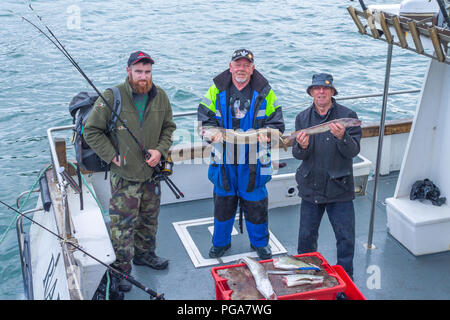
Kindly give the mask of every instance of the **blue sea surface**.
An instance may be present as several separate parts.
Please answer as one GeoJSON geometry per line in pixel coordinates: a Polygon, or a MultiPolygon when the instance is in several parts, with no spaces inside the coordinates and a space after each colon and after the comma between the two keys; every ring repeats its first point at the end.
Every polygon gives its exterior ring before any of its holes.
{"type": "MultiPolygon", "coordinates": [[[[288,133],[293,130],[295,115],[311,103],[311,98],[305,93],[313,74],[319,72],[332,73],[340,96],[383,92],[387,47],[385,43],[359,34],[346,9],[350,5],[359,8],[358,1],[259,0],[195,1],[79,0],[67,1],[57,0],[25,1],[1,0],[0,7],[0,189],[0,199],[10,204],[15,204],[16,197],[22,192],[30,189],[40,171],[50,160],[46,131],[50,127],[72,124],[67,106],[74,95],[81,91],[92,91],[88,84],[63,55],[41,34],[29,24],[22,20],[23,16],[45,29],[27,5],[31,4],[46,25],[50,28],[96,86],[101,90],[123,81],[126,76],[126,63],[130,53],[142,49],[154,56],[153,81],[163,88],[169,96],[174,112],[194,111],[211,84],[213,77],[227,68],[233,51],[239,48],[247,48],[253,51],[257,68],[269,81],[283,108],[288,133]]],[[[15,230],[13,228],[0,244],[0,299],[24,299],[21,270],[15,230]]],[[[390,91],[421,88],[428,63],[428,58],[394,47],[390,84],[390,91]]],[[[414,117],[418,94],[388,97],[387,119],[400,119],[414,117]]],[[[363,121],[379,122],[382,101],[380,97],[342,102],[355,110],[363,121]]],[[[0,206],[0,238],[16,214],[0,206]]],[[[176,118],[178,129],[193,131],[195,117],[176,118]]],[[[32,208],[36,199],[35,194],[24,209],[32,208]]],[[[390,2],[371,0],[370,5],[390,2]]]]}

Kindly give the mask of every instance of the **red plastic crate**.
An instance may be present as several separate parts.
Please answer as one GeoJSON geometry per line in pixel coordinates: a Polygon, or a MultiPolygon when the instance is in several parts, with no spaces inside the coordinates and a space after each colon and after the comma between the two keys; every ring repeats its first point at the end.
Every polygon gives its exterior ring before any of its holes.
{"type": "Polygon", "coordinates": [[[346,284],[346,289],[344,293],[350,301],[351,300],[366,300],[366,299],[345,271],[342,266],[338,265],[335,265],[331,267],[341,278],[346,284]]]}
{"type": "MultiPolygon", "coordinates": [[[[278,296],[278,300],[335,300],[338,292],[345,292],[347,286],[345,281],[341,277],[328,263],[319,252],[314,252],[305,254],[295,255],[297,257],[315,256],[322,261],[321,267],[331,276],[335,278],[338,281],[338,285],[330,288],[324,288],[292,294],[278,296]]],[[[237,264],[225,266],[213,267],[211,270],[212,275],[215,282],[216,298],[218,300],[231,300],[231,295],[233,291],[228,287],[227,280],[218,275],[216,270],[246,266],[242,262],[241,264],[237,264]]],[[[259,261],[259,263],[265,263],[270,262],[274,259],[259,261]]]]}

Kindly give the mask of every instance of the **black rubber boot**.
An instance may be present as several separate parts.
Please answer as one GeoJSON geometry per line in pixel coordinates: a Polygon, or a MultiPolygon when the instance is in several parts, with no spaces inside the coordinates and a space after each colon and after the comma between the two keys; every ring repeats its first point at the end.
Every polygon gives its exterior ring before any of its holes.
{"type": "Polygon", "coordinates": [[[210,249],[209,253],[209,257],[214,258],[218,258],[222,256],[223,256],[226,251],[227,250],[231,247],[231,243],[228,244],[228,245],[221,247],[215,246],[213,245],[210,249]]]}
{"type": "Polygon", "coordinates": [[[265,260],[270,259],[272,258],[272,254],[271,249],[269,245],[262,247],[255,247],[252,245],[251,244],[251,248],[256,251],[261,260],[265,260]]]}

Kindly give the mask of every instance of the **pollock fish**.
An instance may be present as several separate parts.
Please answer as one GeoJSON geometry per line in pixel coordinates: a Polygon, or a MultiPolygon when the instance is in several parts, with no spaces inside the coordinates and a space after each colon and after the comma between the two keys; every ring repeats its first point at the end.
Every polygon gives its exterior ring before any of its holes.
{"type": "Polygon", "coordinates": [[[273,263],[274,267],[278,269],[291,270],[314,270],[318,271],[321,269],[315,265],[308,263],[302,261],[292,256],[288,255],[283,255],[285,256],[278,257],[273,259],[273,263]]]}
{"type": "Polygon", "coordinates": [[[269,138],[274,144],[278,141],[281,142],[282,146],[286,149],[282,139],[281,140],[282,135],[280,131],[276,129],[272,128],[268,128],[252,129],[246,131],[227,129],[219,127],[208,126],[198,127],[198,134],[203,138],[208,141],[212,141],[212,138],[221,132],[223,141],[225,141],[234,144],[253,144],[257,142],[259,134],[263,134],[269,138]]]}
{"type": "Polygon", "coordinates": [[[290,287],[305,284],[318,284],[323,283],[325,277],[321,276],[305,274],[291,274],[293,275],[289,275],[283,276],[282,280],[284,284],[288,287],[290,287]]]}
{"type": "Polygon", "coordinates": [[[240,261],[246,264],[253,276],[258,290],[265,298],[269,300],[273,300],[278,299],[274,291],[271,283],[268,277],[268,275],[264,267],[259,263],[253,259],[249,257],[245,257],[240,259],[240,261]]]}
{"type": "Polygon", "coordinates": [[[303,129],[293,132],[288,136],[282,139],[285,144],[286,144],[290,141],[288,140],[293,140],[297,138],[298,133],[302,131],[309,135],[312,135],[322,133],[330,130],[329,125],[329,124],[333,123],[334,124],[338,123],[342,125],[346,128],[351,127],[360,126],[362,122],[361,120],[353,118],[339,118],[341,119],[337,119],[326,122],[318,125],[303,129]]]}

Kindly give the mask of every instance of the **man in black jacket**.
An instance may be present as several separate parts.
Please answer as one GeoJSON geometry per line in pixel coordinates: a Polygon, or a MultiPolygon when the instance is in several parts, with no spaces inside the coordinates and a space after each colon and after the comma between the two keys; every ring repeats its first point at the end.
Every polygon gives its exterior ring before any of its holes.
{"type": "MultiPolygon", "coordinates": [[[[330,131],[310,136],[301,131],[297,137],[292,152],[295,158],[303,160],[296,173],[296,180],[298,184],[299,195],[302,199],[300,213],[300,223],[298,241],[298,253],[312,252],[317,251],[318,230],[325,208],[336,236],[337,256],[337,263],[342,266],[351,277],[353,276],[353,263],[355,236],[355,216],[353,204],[354,194],[354,186],[352,164],[352,159],[360,152],[361,127],[354,127],[346,128],[339,124],[330,124],[330,131]]],[[[312,83],[306,91],[314,98],[313,104],[308,108],[297,115],[295,125],[296,131],[339,118],[357,118],[357,113],[337,103],[333,97],[338,93],[333,84],[333,77],[329,74],[322,73],[313,75],[312,83]]]]}

